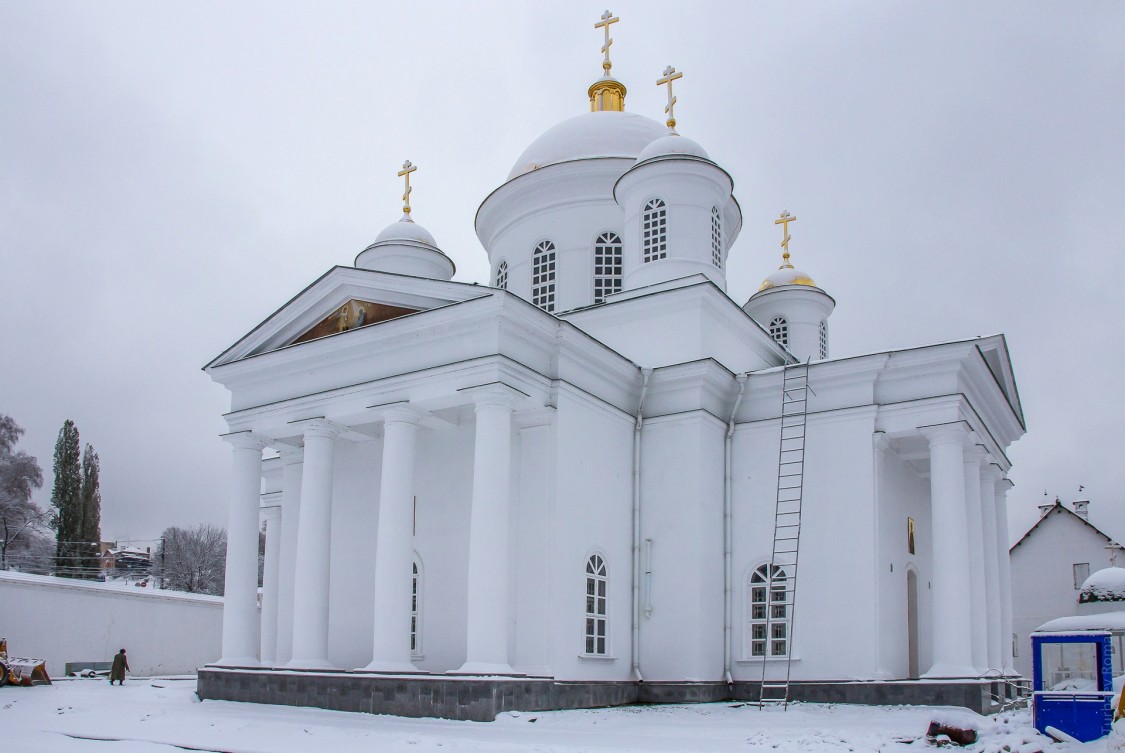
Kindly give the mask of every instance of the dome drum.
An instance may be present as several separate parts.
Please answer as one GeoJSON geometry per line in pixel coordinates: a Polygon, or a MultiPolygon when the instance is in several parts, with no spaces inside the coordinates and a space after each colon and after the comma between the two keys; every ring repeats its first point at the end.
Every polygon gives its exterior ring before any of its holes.
{"type": "Polygon", "coordinates": [[[375,271],[441,280],[451,280],[456,270],[455,264],[437,246],[431,234],[408,218],[404,218],[383,230],[372,244],[358,254],[355,260],[355,267],[375,271]]]}

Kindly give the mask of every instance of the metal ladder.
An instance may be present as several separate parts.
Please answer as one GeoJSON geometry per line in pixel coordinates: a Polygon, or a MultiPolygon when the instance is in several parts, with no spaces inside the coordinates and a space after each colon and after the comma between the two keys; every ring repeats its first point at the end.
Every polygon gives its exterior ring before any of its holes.
{"type": "Polygon", "coordinates": [[[807,404],[810,391],[808,381],[808,361],[784,367],[781,412],[781,433],[779,447],[778,477],[772,553],[766,581],[766,616],[759,707],[769,705],[788,706],[793,641],[804,472],[807,404]],[[784,679],[767,680],[768,659],[775,655],[774,648],[784,641],[784,679]]]}

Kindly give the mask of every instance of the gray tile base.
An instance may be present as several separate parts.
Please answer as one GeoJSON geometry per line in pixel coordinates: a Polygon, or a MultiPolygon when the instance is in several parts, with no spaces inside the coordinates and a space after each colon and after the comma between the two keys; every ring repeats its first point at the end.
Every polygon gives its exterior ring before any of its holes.
{"type": "MultiPolygon", "coordinates": [[[[202,700],[222,700],[324,708],[334,710],[415,717],[435,717],[488,722],[504,711],[534,711],[604,707],[642,703],[685,703],[757,700],[759,683],[653,682],[567,682],[544,678],[490,678],[437,675],[394,676],[341,672],[309,672],[208,667],[198,670],[197,693],[202,700]]],[[[790,699],[795,701],[881,705],[913,704],[962,706],[981,713],[989,713],[992,682],[975,680],[938,682],[922,681],[880,682],[795,682],[790,684],[790,699]]]]}

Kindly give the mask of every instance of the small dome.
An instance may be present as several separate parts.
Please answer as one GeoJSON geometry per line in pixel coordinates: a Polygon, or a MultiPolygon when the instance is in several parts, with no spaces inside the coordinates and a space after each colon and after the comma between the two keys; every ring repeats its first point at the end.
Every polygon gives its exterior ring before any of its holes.
{"type": "Polygon", "coordinates": [[[709,159],[707,152],[695,141],[671,132],[649,144],[643,149],[637,159],[638,163],[652,158],[664,156],[689,156],[709,159]]]}
{"type": "Polygon", "coordinates": [[[1100,601],[1125,601],[1125,568],[1117,567],[1110,567],[1095,572],[1086,579],[1081,588],[1079,599],[1080,603],[1084,603],[1100,601]]]}
{"type": "Polygon", "coordinates": [[[803,285],[812,287],[816,287],[815,282],[804,272],[796,269],[791,265],[787,263],[782,265],[778,270],[766,278],[759,288],[759,292],[772,288],[788,285],[803,285]]]}
{"type": "Polygon", "coordinates": [[[599,111],[582,114],[564,121],[549,129],[529,145],[517,160],[508,177],[509,180],[544,166],[587,158],[622,158],[635,159],[647,145],[665,135],[668,130],[658,122],[634,113],[614,111],[599,111]]]}
{"type": "Polygon", "coordinates": [[[438,248],[433,236],[424,228],[411,220],[408,215],[404,215],[399,221],[391,224],[378,234],[374,243],[397,240],[413,241],[422,243],[438,248]]]}

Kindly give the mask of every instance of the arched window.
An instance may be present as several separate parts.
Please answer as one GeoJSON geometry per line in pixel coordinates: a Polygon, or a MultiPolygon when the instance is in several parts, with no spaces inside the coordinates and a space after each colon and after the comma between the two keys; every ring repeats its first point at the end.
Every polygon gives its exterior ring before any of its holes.
{"type": "Polygon", "coordinates": [[[819,327],[819,351],[821,359],[826,359],[828,356],[828,329],[826,320],[821,320],[819,327]]]}
{"type": "Polygon", "coordinates": [[[607,570],[603,558],[596,554],[590,557],[586,565],[586,608],[585,631],[585,653],[589,655],[599,655],[603,656],[607,654],[607,570]]]}
{"type": "Polygon", "coordinates": [[[776,316],[769,322],[769,333],[775,341],[783,345],[788,346],[788,327],[786,319],[781,316],[776,316]]]}
{"type": "Polygon", "coordinates": [[[594,257],[594,274],[593,281],[594,303],[600,303],[609,295],[620,291],[622,286],[622,240],[616,233],[608,232],[600,234],[595,242],[594,257]]]}
{"type": "Polygon", "coordinates": [[[556,267],[555,246],[551,241],[546,240],[539,243],[534,250],[532,268],[532,303],[545,311],[554,312],[556,299],[555,282],[556,267]]]}
{"type": "Polygon", "coordinates": [[[789,631],[791,618],[789,580],[782,567],[773,566],[772,583],[767,575],[769,565],[761,565],[751,575],[749,586],[750,595],[749,644],[751,657],[783,657],[789,654],[789,631]]]}
{"type": "Polygon", "coordinates": [[[421,595],[421,580],[419,563],[415,560],[412,565],[412,595],[410,625],[410,650],[412,655],[416,656],[421,654],[420,607],[421,595]]]}
{"type": "Polygon", "coordinates": [[[665,202],[659,198],[654,198],[645,205],[642,217],[642,242],[643,262],[649,262],[665,258],[667,254],[667,219],[665,202]]]}
{"type": "Polygon", "coordinates": [[[506,260],[502,260],[497,267],[495,279],[495,287],[506,290],[508,281],[508,264],[506,260]]]}
{"type": "Polygon", "coordinates": [[[721,269],[723,260],[722,255],[723,248],[721,216],[717,207],[712,207],[711,214],[711,237],[712,259],[714,265],[721,269]]]}

